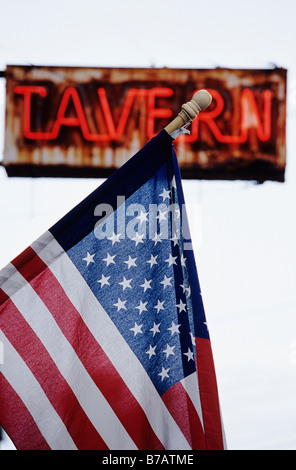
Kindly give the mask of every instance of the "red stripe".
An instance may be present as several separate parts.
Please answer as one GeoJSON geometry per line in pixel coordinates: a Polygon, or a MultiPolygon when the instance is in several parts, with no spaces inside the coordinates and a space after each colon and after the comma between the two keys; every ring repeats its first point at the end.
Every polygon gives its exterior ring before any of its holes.
{"type": "Polygon", "coordinates": [[[4,291],[0,289],[0,308],[9,298],[9,297],[4,291]]]}
{"type": "MultiPolygon", "coordinates": [[[[66,381],[57,368],[54,362],[37,336],[22,316],[10,299],[6,304],[6,309],[0,307],[1,323],[1,329],[9,341],[25,362],[39,383],[54,408],[61,418],[76,445],[80,449],[88,449],[97,448],[108,449],[104,442],[81,407],[76,397],[66,381]],[[85,432],[80,432],[83,428],[85,432]]],[[[31,442],[31,449],[38,449],[38,442],[31,442]]],[[[28,425],[23,422],[23,429],[29,428],[29,422],[28,425]]]]}
{"type": "Polygon", "coordinates": [[[165,404],[193,450],[205,450],[206,448],[205,437],[201,423],[197,412],[191,400],[186,391],[180,382],[178,382],[168,389],[162,397],[165,404]]]}
{"type": "Polygon", "coordinates": [[[29,282],[37,276],[41,271],[46,269],[47,267],[43,262],[43,265],[34,263],[34,259],[36,255],[35,251],[30,247],[28,247],[20,254],[13,260],[12,259],[11,264],[15,266],[15,268],[19,270],[26,279],[29,282]]]}
{"type": "Polygon", "coordinates": [[[201,338],[196,338],[197,361],[197,365],[199,381],[200,394],[203,413],[203,418],[205,430],[207,450],[224,450],[222,430],[217,384],[211,346],[210,340],[201,338]]]}
{"type": "Polygon", "coordinates": [[[23,403],[20,398],[1,373],[0,374],[0,400],[1,404],[0,411],[0,419],[1,425],[15,445],[18,450],[32,450],[32,443],[34,443],[34,449],[43,450],[51,450],[40,432],[34,420],[23,403]]]}
{"type": "Polygon", "coordinates": [[[143,410],[129,389],[87,327],[81,317],[48,267],[36,254],[32,249],[28,248],[21,258],[14,260],[13,264],[28,281],[50,311],[63,333],[70,343],[87,371],[94,381],[139,449],[163,449],[163,445],[155,434],[143,410]],[[30,274],[34,272],[35,278],[30,274]]]}

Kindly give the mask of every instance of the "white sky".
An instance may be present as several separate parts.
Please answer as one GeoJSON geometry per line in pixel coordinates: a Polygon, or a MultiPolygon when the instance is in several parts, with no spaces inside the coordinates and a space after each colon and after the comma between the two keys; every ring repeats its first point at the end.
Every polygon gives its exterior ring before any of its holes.
{"type": "MultiPolygon", "coordinates": [[[[296,226],[294,210],[296,195],[296,67],[295,56],[296,36],[295,19],[296,9],[294,0],[249,0],[244,3],[231,0],[186,1],[162,0],[143,2],[139,0],[81,0],[0,0],[0,71],[9,64],[100,66],[169,67],[211,68],[216,66],[239,68],[267,68],[272,63],[288,69],[287,158],[286,182],[257,185],[245,182],[223,182],[183,181],[187,205],[202,204],[202,227],[193,227],[192,234],[196,247],[196,257],[214,355],[224,424],[229,449],[296,449],[296,296],[295,291],[296,267],[296,226]]],[[[9,178],[0,167],[0,268],[4,266],[83,198],[100,184],[101,180],[84,180],[9,178]]],[[[0,159],[3,152],[4,120],[4,80],[0,80],[0,159]]],[[[7,438],[1,449],[12,448],[7,438]]]]}

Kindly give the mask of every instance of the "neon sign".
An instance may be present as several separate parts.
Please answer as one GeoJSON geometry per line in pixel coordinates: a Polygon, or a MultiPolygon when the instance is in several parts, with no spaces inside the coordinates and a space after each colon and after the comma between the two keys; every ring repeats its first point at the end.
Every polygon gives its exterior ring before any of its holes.
{"type": "Polygon", "coordinates": [[[180,161],[181,172],[184,177],[214,179],[250,179],[283,181],[285,162],[286,69],[279,69],[258,71],[218,69],[205,70],[155,69],[101,69],[9,66],[7,70],[7,85],[6,134],[4,162],[9,174],[21,174],[33,170],[36,175],[69,176],[107,176],[160,131],[179,111],[182,104],[190,99],[197,89],[206,88],[214,98],[212,104],[193,121],[190,127],[191,134],[179,136],[177,142],[182,151],[180,161]]]}
{"type": "MultiPolygon", "coordinates": [[[[155,134],[155,118],[170,118],[173,114],[170,108],[155,108],[155,97],[173,97],[175,91],[171,88],[163,88],[159,87],[148,89],[129,88],[118,124],[115,125],[105,89],[101,87],[97,89],[97,93],[107,127],[109,133],[94,133],[90,132],[78,91],[73,87],[66,88],[62,96],[51,132],[31,131],[31,102],[32,94],[37,94],[42,97],[47,97],[47,89],[41,86],[23,85],[14,87],[14,93],[24,96],[23,134],[26,139],[35,140],[54,140],[58,138],[61,126],[74,127],[80,127],[83,136],[86,141],[95,142],[118,140],[122,137],[134,101],[139,97],[147,97],[147,136],[150,140],[155,134]],[[71,100],[74,105],[76,116],[72,117],[67,116],[67,109],[71,100]]],[[[224,105],[224,100],[220,93],[213,89],[208,89],[217,105],[210,111],[201,113],[197,120],[193,122],[191,136],[186,136],[185,140],[192,143],[198,139],[200,122],[204,122],[210,129],[218,142],[225,143],[243,143],[247,141],[249,127],[255,127],[259,139],[264,142],[268,141],[271,136],[271,106],[272,94],[270,90],[263,90],[263,99],[264,103],[262,116],[260,115],[254,94],[251,89],[245,88],[241,94],[241,135],[224,135],[215,120],[223,113],[224,105]]]]}

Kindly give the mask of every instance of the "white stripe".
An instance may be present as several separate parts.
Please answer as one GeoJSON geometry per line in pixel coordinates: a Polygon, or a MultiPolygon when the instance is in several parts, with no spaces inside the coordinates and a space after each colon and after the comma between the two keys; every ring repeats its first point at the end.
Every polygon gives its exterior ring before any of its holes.
{"type": "Polygon", "coordinates": [[[196,371],[188,376],[181,380],[181,383],[189,396],[198,414],[201,424],[204,430],[204,427],[202,411],[198,381],[196,371]]]}
{"type": "Polygon", "coordinates": [[[22,278],[15,279],[15,282],[12,284],[9,280],[16,270],[14,266],[10,263],[8,265],[3,268],[0,272],[0,289],[1,287],[4,291],[6,285],[6,291],[7,295],[11,296],[25,285],[26,281],[22,278]]]}
{"type": "Polygon", "coordinates": [[[0,371],[18,395],[30,413],[44,438],[52,450],[76,450],[76,447],[63,422],[51,404],[40,385],[28,367],[18,353],[13,347],[0,329],[0,338],[5,350],[5,360],[3,365],[0,365],[0,371]]]}
{"type": "Polygon", "coordinates": [[[191,449],[183,434],[166,407],[145,370],[118,330],[72,262],[67,254],[61,255],[61,247],[51,235],[46,233],[43,240],[39,238],[38,245],[33,243],[32,248],[37,250],[40,257],[49,267],[82,317],[84,321],[125,382],[144,411],[154,431],[166,449],[191,449]],[[43,250],[42,247],[48,242],[51,237],[51,242],[43,250]],[[54,262],[56,251],[58,257],[54,262]]]}
{"type": "Polygon", "coordinates": [[[2,284],[2,289],[9,295],[15,284],[15,282],[19,285],[24,284],[22,288],[16,292],[10,298],[41,341],[61,373],[72,389],[78,400],[81,406],[100,435],[110,449],[117,449],[120,442],[121,449],[136,449],[135,445],[116,415],[81,363],[74,350],[62,333],[51,314],[31,286],[25,280],[15,268],[14,274],[2,284]]]}

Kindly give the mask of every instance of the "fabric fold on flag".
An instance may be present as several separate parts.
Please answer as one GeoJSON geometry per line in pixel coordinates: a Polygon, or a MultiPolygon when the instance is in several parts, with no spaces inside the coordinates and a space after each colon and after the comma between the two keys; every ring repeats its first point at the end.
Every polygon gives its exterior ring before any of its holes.
{"type": "Polygon", "coordinates": [[[4,352],[0,372],[0,423],[18,449],[171,450],[226,449],[212,351],[191,242],[178,163],[172,138],[163,130],[98,188],[0,271],[0,340],[4,352]]]}

